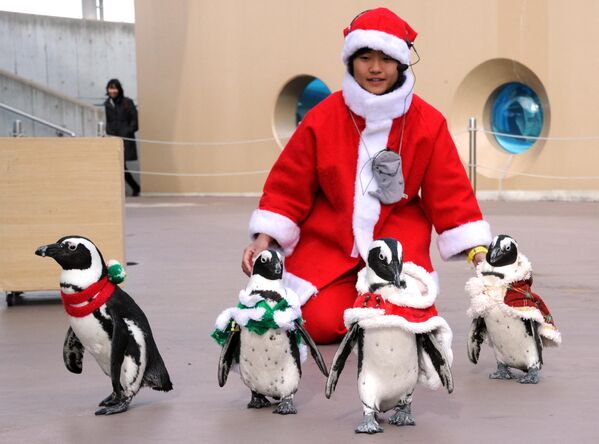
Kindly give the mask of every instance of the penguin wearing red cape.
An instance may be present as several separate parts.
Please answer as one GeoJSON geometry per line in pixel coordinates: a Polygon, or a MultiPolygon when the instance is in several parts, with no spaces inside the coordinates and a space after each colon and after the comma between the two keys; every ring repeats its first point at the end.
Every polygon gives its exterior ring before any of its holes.
{"type": "Polygon", "coordinates": [[[115,261],[110,261],[108,267],[98,249],[90,239],[79,236],[68,236],[60,239],[55,243],[39,247],[34,254],[52,258],[63,268],[60,278],[61,296],[70,325],[64,342],[63,355],[65,366],[72,373],[81,374],[84,351],[90,352],[104,373],[112,379],[112,393],[100,402],[96,415],[110,415],[126,411],[132,399],[142,387],[146,386],[158,391],[170,391],[173,387],[167,370],[154,340],[149,323],[144,313],[131,297],[116,284],[124,279],[124,269],[115,261]]]}
{"type": "Polygon", "coordinates": [[[542,299],[532,291],[532,267],[530,262],[519,250],[517,242],[508,235],[497,235],[489,247],[486,259],[477,266],[477,276],[470,279],[466,285],[466,290],[472,300],[467,314],[473,319],[467,342],[468,356],[472,363],[477,364],[482,344],[486,339],[493,349],[497,363],[497,370],[488,376],[492,379],[516,379],[523,384],[537,384],[543,362],[543,346],[558,346],[561,342],[561,335],[555,325],[553,317],[542,299]],[[509,368],[517,369],[526,373],[522,376],[516,377],[509,368]]]}
{"type": "Polygon", "coordinates": [[[348,331],[335,354],[324,394],[330,399],[350,352],[356,347],[358,356],[358,390],[363,408],[363,419],[354,432],[370,434],[384,432],[378,421],[382,413],[392,409],[395,413],[387,420],[390,424],[401,426],[416,425],[411,412],[412,394],[418,382],[433,390],[443,385],[450,394],[453,390],[451,367],[453,356],[451,348],[452,332],[446,321],[437,314],[434,304],[437,294],[437,286],[432,276],[421,267],[411,262],[403,263],[402,245],[396,240],[391,238],[382,238],[371,243],[366,267],[359,273],[356,287],[359,295],[353,306],[345,311],[344,318],[348,331]]]}

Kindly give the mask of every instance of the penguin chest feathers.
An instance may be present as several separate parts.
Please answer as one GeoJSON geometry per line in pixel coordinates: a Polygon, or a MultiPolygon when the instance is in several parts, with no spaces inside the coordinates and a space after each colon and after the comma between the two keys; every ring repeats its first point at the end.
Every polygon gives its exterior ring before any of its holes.
{"type": "Polygon", "coordinates": [[[261,335],[242,328],[241,333],[240,358],[240,371],[243,382],[247,387],[256,392],[264,395],[279,398],[285,397],[295,393],[298,387],[300,378],[300,367],[294,356],[294,349],[287,332],[281,329],[270,330],[261,335]]]}
{"type": "Polygon", "coordinates": [[[378,411],[386,411],[394,407],[401,401],[405,400],[413,391],[417,383],[419,370],[418,359],[418,349],[415,335],[400,328],[395,327],[391,328],[379,328],[365,329],[363,338],[359,345],[360,371],[358,377],[358,389],[361,400],[367,406],[378,411]]]}
{"type": "Polygon", "coordinates": [[[525,371],[538,365],[540,360],[539,354],[533,336],[528,332],[522,319],[513,317],[503,312],[499,306],[494,306],[489,311],[485,317],[485,322],[489,337],[489,341],[493,348],[496,360],[511,367],[525,371]]]}
{"type": "Polygon", "coordinates": [[[69,322],[71,327],[85,349],[94,357],[105,374],[110,375],[111,347],[111,336],[105,328],[112,327],[112,320],[106,311],[105,305],[95,312],[100,315],[97,317],[92,313],[82,317],[77,317],[69,316],[69,322]]]}

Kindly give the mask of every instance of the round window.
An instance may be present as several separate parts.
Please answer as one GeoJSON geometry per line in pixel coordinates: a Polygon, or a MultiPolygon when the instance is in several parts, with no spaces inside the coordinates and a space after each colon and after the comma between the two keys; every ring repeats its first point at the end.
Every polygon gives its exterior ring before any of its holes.
{"type": "Polygon", "coordinates": [[[275,105],[273,126],[275,131],[275,135],[281,149],[293,133],[308,111],[329,95],[331,92],[324,82],[314,76],[306,75],[300,75],[292,79],[284,86],[279,94],[275,105]]]}
{"type": "Polygon", "coordinates": [[[303,119],[307,112],[332,93],[329,88],[318,78],[314,78],[305,88],[300,95],[296,110],[296,124],[298,125],[303,119]]]}
{"type": "Polygon", "coordinates": [[[495,139],[503,149],[512,154],[519,154],[525,152],[533,146],[543,127],[543,108],[537,94],[529,87],[520,83],[512,82],[503,85],[496,90],[491,112],[491,125],[494,132],[513,135],[518,137],[512,137],[504,135],[495,135],[495,139]]]}

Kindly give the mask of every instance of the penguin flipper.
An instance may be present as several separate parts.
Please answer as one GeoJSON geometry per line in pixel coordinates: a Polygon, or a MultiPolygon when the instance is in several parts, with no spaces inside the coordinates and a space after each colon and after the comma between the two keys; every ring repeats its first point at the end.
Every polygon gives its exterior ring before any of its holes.
{"type": "Polygon", "coordinates": [[[543,364],[543,356],[542,358],[543,345],[542,340],[538,332],[539,327],[539,323],[530,319],[526,319],[528,320],[523,320],[527,333],[532,336],[535,342],[538,354],[539,360],[539,370],[543,364]]]}
{"type": "Polygon", "coordinates": [[[358,323],[354,323],[350,328],[342,340],[338,349],[334,357],[326,384],[325,391],[325,397],[330,398],[335,389],[339,377],[345,365],[347,358],[357,342],[361,328],[359,327],[358,323]]]}
{"type": "Polygon", "coordinates": [[[63,358],[66,368],[71,372],[77,374],[82,373],[82,363],[84,352],[84,347],[70,326],[65,338],[63,349],[63,358]]]}
{"type": "Polygon", "coordinates": [[[429,356],[434,367],[440,379],[443,386],[447,389],[448,393],[452,393],[454,388],[453,377],[449,363],[441,346],[435,337],[433,333],[427,333],[423,334],[418,334],[418,345],[421,352],[425,353],[429,356]]]}
{"type": "Polygon", "coordinates": [[[219,386],[223,387],[227,380],[229,372],[235,358],[239,356],[241,339],[241,333],[239,329],[231,331],[221,351],[218,369],[218,378],[219,386]]]}
{"type": "Polygon", "coordinates": [[[315,343],[309,334],[298,320],[295,320],[295,327],[297,331],[300,335],[305,344],[309,347],[311,354],[321,372],[327,377],[329,376],[329,372],[326,366],[326,364],[320,352],[315,343]]]}
{"type": "Polygon", "coordinates": [[[481,345],[484,341],[486,337],[487,331],[485,322],[483,317],[479,317],[472,320],[471,328],[468,337],[467,346],[468,358],[473,364],[477,364],[480,355],[481,345]]]}
{"type": "Polygon", "coordinates": [[[111,359],[110,370],[113,392],[119,396],[122,392],[124,387],[122,387],[120,382],[122,365],[124,360],[125,354],[129,340],[129,332],[124,320],[113,315],[113,329],[111,345],[111,359]]]}

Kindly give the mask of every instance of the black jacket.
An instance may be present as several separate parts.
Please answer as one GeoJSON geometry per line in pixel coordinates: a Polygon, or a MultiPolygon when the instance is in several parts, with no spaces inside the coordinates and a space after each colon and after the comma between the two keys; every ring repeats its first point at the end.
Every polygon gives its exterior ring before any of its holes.
{"type": "MultiPolygon", "coordinates": [[[[135,139],[135,133],[138,129],[138,119],[137,110],[134,103],[130,98],[121,96],[113,101],[109,98],[104,102],[106,117],[106,133],[109,135],[135,139]]],[[[136,142],[133,140],[124,140],[124,155],[125,161],[130,161],[137,160],[136,142]]]]}

